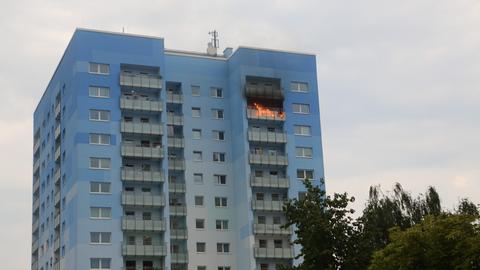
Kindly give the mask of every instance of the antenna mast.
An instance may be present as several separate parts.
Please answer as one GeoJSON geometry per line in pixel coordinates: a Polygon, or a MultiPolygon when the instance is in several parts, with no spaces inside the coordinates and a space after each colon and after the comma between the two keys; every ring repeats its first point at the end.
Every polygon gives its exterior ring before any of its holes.
{"type": "Polygon", "coordinates": [[[211,31],[210,30],[209,35],[210,35],[214,38],[212,38],[213,47],[215,48],[219,48],[218,32],[215,30],[211,31]]]}

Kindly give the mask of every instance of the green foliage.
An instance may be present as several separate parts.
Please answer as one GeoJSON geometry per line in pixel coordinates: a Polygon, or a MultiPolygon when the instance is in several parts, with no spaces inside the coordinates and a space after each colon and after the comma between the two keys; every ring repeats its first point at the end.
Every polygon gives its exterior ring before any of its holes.
{"type": "Polygon", "coordinates": [[[442,269],[446,270],[453,269],[480,269],[480,230],[479,225],[474,223],[476,217],[467,215],[444,214],[436,216],[428,216],[419,224],[402,231],[399,227],[391,228],[390,237],[391,241],[385,248],[375,252],[369,270],[410,269],[420,269],[431,270],[442,269]]]}

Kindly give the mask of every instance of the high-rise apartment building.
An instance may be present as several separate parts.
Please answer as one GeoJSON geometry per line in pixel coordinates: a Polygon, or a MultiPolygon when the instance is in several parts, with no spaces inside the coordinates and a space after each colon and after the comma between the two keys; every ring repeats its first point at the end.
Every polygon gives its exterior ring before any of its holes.
{"type": "Polygon", "coordinates": [[[103,269],[144,270],[273,270],[277,264],[294,264],[298,248],[289,244],[294,237],[292,229],[282,229],[285,219],[282,212],[283,200],[301,195],[304,189],[301,179],[308,178],[318,186],[323,175],[323,165],[315,55],[245,47],[218,54],[211,47],[208,54],[164,49],[163,38],[77,29],[73,36],[34,114],[32,264],[34,270],[66,269],[70,270],[103,269]]]}

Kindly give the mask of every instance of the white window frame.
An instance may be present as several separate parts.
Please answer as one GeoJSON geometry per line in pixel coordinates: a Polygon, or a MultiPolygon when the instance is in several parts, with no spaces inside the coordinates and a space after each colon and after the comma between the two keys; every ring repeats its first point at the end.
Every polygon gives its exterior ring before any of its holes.
{"type": "Polygon", "coordinates": [[[215,207],[220,208],[227,208],[228,206],[228,198],[226,197],[215,197],[214,200],[215,207]],[[217,206],[217,199],[219,203],[217,206]]]}
{"type": "Polygon", "coordinates": [[[223,163],[226,162],[226,153],[222,152],[213,152],[212,155],[212,161],[215,162],[223,163]]]}
{"type": "Polygon", "coordinates": [[[108,110],[102,110],[94,109],[90,109],[89,112],[89,120],[92,121],[106,122],[110,121],[110,111],[108,110]],[[102,113],[106,113],[107,118],[102,119],[102,113]],[[93,116],[96,116],[96,118],[91,117],[93,116]]]}
{"type": "Polygon", "coordinates": [[[100,219],[107,220],[112,219],[111,208],[112,207],[90,207],[90,218],[93,219],[100,219]],[[91,212],[95,210],[98,210],[98,217],[93,216],[93,212],[91,212]],[[109,215],[107,215],[105,214],[109,213],[109,215]]]}
{"type": "Polygon", "coordinates": [[[200,129],[192,129],[192,139],[196,140],[200,140],[202,137],[202,130],[200,129]],[[195,135],[196,133],[198,136],[197,138],[195,135]]]}
{"type": "Polygon", "coordinates": [[[89,136],[89,143],[95,145],[110,145],[111,143],[111,136],[110,134],[94,133],[90,133],[89,136]],[[108,140],[105,139],[108,138],[108,140]],[[95,140],[96,138],[96,142],[95,140]]]}
{"type": "Polygon", "coordinates": [[[218,266],[217,270],[231,270],[231,267],[229,266],[218,266]]]}
{"type": "Polygon", "coordinates": [[[111,258],[90,258],[90,270],[100,270],[111,269],[111,258]],[[98,260],[98,262],[99,268],[92,268],[92,264],[93,264],[92,260],[98,260]],[[103,266],[103,265],[106,259],[107,261],[108,259],[108,263],[109,267],[107,268],[103,266]]]}
{"type": "Polygon", "coordinates": [[[192,96],[199,97],[197,96],[201,96],[201,90],[200,86],[196,85],[191,85],[191,90],[192,96]],[[198,92],[194,91],[194,89],[198,90],[198,92]]]}
{"type": "Polygon", "coordinates": [[[203,174],[201,173],[194,173],[193,175],[194,183],[197,184],[203,184],[204,182],[203,178],[203,174]],[[200,179],[200,181],[197,181],[196,177],[199,177],[200,179]]]}
{"type": "Polygon", "coordinates": [[[297,173],[296,175],[297,179],[302,180],[304,180],[306,178],[309,180],[313,180],[315,175],[314,174],[314,169],[297,169],[297,173]],[[307,174],[309,174],[306,172],[311,172],[312,176],[312,178],[307,178],[307,174]],[[298,177],[299,172],[301,172],[303,175],[303,177],[301,178],[298,177]]]}
{"type": "Polygon", "coordinates": [[[217,242],[217,253],[220,254],[227,254],[231,253],[231,248],[230,243],[222,242],[217,242]],[[219,246],[221,247],[220,250],[221,249],[219,252],[219,246]],[[227,249],[228,249],[228,251],[224,251],[227,249]],[[227,247],[229,248],[226,248],[227,247]]]}
{"type": "Polygon", "coordinates": [[[311,147],[295,147],[295,154],[297,158],[309,158],[309,159],[313,158],[313,148],[311,147]],[[301,151],[300,156],[298,152],[300,149],[301,151]],[[311,153],[308,153],[309,152],[311,153]],[[308,155],[309,154],[311,155],[308,155]]]}
{"type": "Polygon", "coordinates": [[[225,141],[225,131],[219,130],[212,130],[212,135],[214,140],[217,141],[225,141]],[[220,134],[222,134],[223,138],[224,139],[220,139],[220,134]]]}
{"type": "Polygon", "coordinates": [[[225,118],[225,114],[223,109],[219,109],[215,108],[213,109],[212,110],[212,117],[213,119],[217,119],[218,120],[223,119],[225,118]],[[219,113],[221,112],[221,117],[219,117],[219,113]]]}
{"type": "Polygon", "coordinates": [[[229,220],[227,219],[228,220],[217,219],[215,223],[215,229],[218,231],[225,231],[229,230],[229,220]],[[220,225],[220,227],[219,229],[217,225],[220,225]]]}
{"type": "Polygon", "coordinates": [[[293,113],[300,114],[310,114],[310,104],[300,103],[293,103],[292,105],[292,109],[293,113]],[[298,110],[295,109],[298,108],[298,110]]]}
{"type": "Polygon", "coordinates": [[[309,125],[294,125],[294,135],[301,136],[311,136],[311,126],[309,125]]]}
{"type": "Polygon", "coordinates": [[[89,97],[102,98],[110,98],[110,89],[109,87],[95,86],[89,86],[88,89],[89,93],[89,97]]]}
{"type": "Polygon", "coordinates": [[[195,195],[194,198],[194,206],[197,207],[204,207],[205,205],[205,201],[204,196],[200,195],[195,195]],[[197,204],[197,198],[201,198],[202,204],[197,204]]]}
{"type": "Polygon", "coordinates": [[[198,230],[205,230],[206,224],[205,219],[202,219],[199,218],[195,219],[195,229],[198,230]],[[198,221],[199,221],[203,224],[203,228],[201,228],[197,227],[198,221]]]}
{"type": "Polygon", "coordinates": [[[90,244],[95,245],[110,245],[112,244],[111,233],[112,232],[90,232],[90,244]],[[94,234],[98,234],[98,242],[93,242],[94,234]],[[108,242],[107,240],[108,238],[108,242]],[[107,239],[104,239],[105,238],[107,239]]]}
{"type": "Polygon", "coordinates": [[[203,160],[203,155],[202,151],[195,151],[191,152],[193,153],[193,161],[198,162],[204,161],[203,160]],[[196,154],[198,157],[198,154],[200,158],[198,159],[196,158],[196,154]]]}
{"type": "Polygon", "coordinates": [[[290,88],[292,92],[307,93],[309,92],[309,84],[306,82],[292,81],[290,84],[290,88]]]}
{"type": "Polygon", "coordinates": [[[223,89],[219,87],[211,87],[210,90],[210,96],[214,98],[224,98],[223,89]],[[218,93],[221,93],[219,96],[218,93]]]}
{"type": "Polygon", "coordinates": [[[95,181],[91,181],[90,184],[90,193],[93,194],[111,194],[111,183],[109,182],[103,182],[95,181]],[[98,185],[98,191],[93,190],[94,185],[98,185]],[[108,187],[106,190],[103,188],[108,187]]]}
{"type": "Polygon", "coordinates": [[[191,109],[192,113],[192,117],[195,118],[200,118],[201,116],[201,108],[199,107],[192,107],[191,109]],[[198,115],[194,114],[194,112],[198,112],[198,115]]]}
{"type": "Polygon", "coordinates": [[[90,169],[103,170],[110,170],[111,166],[111,160],[110,158],[94,157],[90,157],[89,162],[89,167],[90,169]],[[99,167],[93,167],[91,163],[98,159],[98,163],[99,167]]]}
{"type": "Polygon", "coordinates": [[[109,73],[110,69],[109,64],[93,62],[89,62],[89,73],[94,74],[105,75],[109,75],[109,73]],[[106,67],[106,72],[102,72],[102,67],[106,67]]]}
{"type": "Polygon", "coordinates": [[[214,174],[213,177],[214,177],[215,185],[219,185],[223,186],[227,185],[227,175],[221,174],[214,174]],[[221,179],[223,178],[225,183],[221,183],[221,179]]]}
{"type": "Polygon", "coordinates": [[[206,243],[207,242],[196,242],[196,246],[195,247],[196,253],[206,253],[206,248],[207,250],[206,245],[207,247],[206,243]],[[199,251],[199,244],[202,245],[203,243],[203,249],[204,249],[203,251],[199,251]]]}

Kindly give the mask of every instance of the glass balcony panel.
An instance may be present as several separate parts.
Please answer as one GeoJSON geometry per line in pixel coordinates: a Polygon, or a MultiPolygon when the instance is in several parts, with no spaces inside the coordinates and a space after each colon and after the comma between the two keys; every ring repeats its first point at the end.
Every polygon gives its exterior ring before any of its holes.
{"type": "Polygon", "coordinates": [[[161,146],[151,147],[144,147],[140,146],[128,145],[123,144],[122,147],[122,156],[138,158],[145,158],[158,159],[163,158],[163,150],[161,146]]]}
{"type": "Polygon", "coordinates": [[[166,256],[167,252],[166,245],[165,243],[156,243],[152,245],[140,245],[142,244],[129,245],[123,242],[122,247],[122,255],[125,256],[166,256]]]}
{"type": "Polygon", "coordinates": [[[154,195],[140,194],[129,192],[123,192],[122,195],[122,205],[133,206],[158,207],[162,207],[165,206],[165,199],[163,195],[154,195]]]}
{"type": "Polygon", "coordinates": [[[160,219],[149,220],[145,220],[138,218],[134,218],[124,217],[122,220],[122,230],[127,231],[153,231],[157,232],[161,231],[165,231],[166,227],[165,226],[165,221],[160,219]]]}
{"type": "Polygon", "coordinates": [[[251,180],[251,186],[254,187],[260,187],[281,188],[289,188],[289,178],[287,177],[276,177],[272,176],[260,177],[256,177],[252,174],[250,178],[251,180]]]}
{"type": "Polygon", "coordinates": [[[122,180],[127,181],[151,182],[163,182],[164,180],[163,172],[161,171],[145,171],[131,168],[127,167],[123,167],[125,168],[122,168],[122,180]]]}

